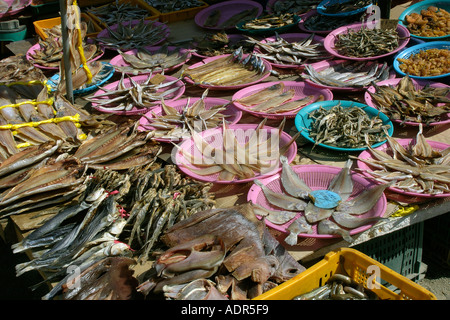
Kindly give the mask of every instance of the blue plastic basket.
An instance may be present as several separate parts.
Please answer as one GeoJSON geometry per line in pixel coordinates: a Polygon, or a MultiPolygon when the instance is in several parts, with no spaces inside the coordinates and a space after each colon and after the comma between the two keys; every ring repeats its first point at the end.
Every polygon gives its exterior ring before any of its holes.
{"type": "MultiPolygon", "coordinates": [[[[378,115],[382,121],[384,125],[390,125],[388,132],[389,136],[392,136],[393,132],[393,125],[389,118],[378,110],[365,104],[352,101],[342,100],[332,100],[328,101],[315,102],[301,109],[297,114],[295,118],[295,125],[298,131],[300,131],[302,136],[310,142],[315,143],[315,140],[310,137],[309,130],[311,128],[313,121],[308,115],[320,107],[328,110],[339,104],[344,108],[354,107],[358,107],[362,109],[367,113],[369,117],[374,117],[378,115]]],[[[367,149],[367,147],[355,148],[348,148],[336,147],[328,145],[319,142],[318,146],[338,151],[351,152],[358,151],[363,151],[367,149]]],[[[371,145],[375,148],[385,143],[387,140],[371,145]]]]}
{"type": "Polygon", "coordinates": [[[316,9],[318,13],[324,15],[337,17],[342,16],[349,16],[358,14],[363,12],[373,5],[373,2],[368,5],[361,8],[346,12],[332,13],[327,13],[326,11],[326,7],[337,3],[344,3],[352,1],[350,0],[322,0],[324,1],[320,2],[316,9]]]}
{"type": "MultiPolygon", "coordinates": [[[[115,70],[113,66],[106,62],[102,62],[103,66],[98,75],[96,76],[99,80],[94,83],[91,83],[88,87],[81,89],[75,89],[73,92],[74,95],[83,95],[99,89],[99,87],[107,82],[113,75],[115,70]]],[[[59,79],[59,73],[55,73],[47,82],[50,87],[52,92],[56,90],[59,79]]]]}
{"type": "MultiPolygon", "coordinates": [[[[399,24],[403,25],[403,26],[407,27],[407,23],[404,22],[406,15],[409,15],[413,13],[420,13],[422,9],[426,9],[430,6],[435,6],[439,8],[443,9],[449,12],[450,10],[450,0],[424,0],[426,1],[421,1],[409,7],[403,11],[399,17],[399,24]]],[[[421,39],[427,41],[438,41],[450,39],[450,35],[445,36],[433,37],[426,37],[415,35],[411,33],[411,37],[421,39]]]]}
{"type": "MultiPolygon", "coordinates": [[[[407,59],[411,56],[425,50],[437,48],[438,49],[445,49],[450,50],[450,41],[433,41],[431,42],[425,42],[421,44],[416,45],[406,49],[397,54],[394,59],[393,64],[394,69],[399,75],[403,76],[407,75],[402,71],[401,71],[399,67],[401,63],[397,59],[407,59]]],[[[446,79],[450,78],[450,73],[440,75],[424,77],[412,75],[408,75],[412,78],[427,80],[439,79],[446,78],[446,79]]]]}

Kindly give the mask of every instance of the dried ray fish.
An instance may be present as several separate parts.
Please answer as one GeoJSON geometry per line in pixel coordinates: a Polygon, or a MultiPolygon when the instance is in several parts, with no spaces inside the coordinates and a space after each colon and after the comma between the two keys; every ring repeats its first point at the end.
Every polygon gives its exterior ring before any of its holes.
{"type": "Polygon", "coordinates": [[[167,28],[165,24],[157,24],[152,21],[140,19],[137,25],[132,26],[132,22],[126,20],[122,20],[117,23],[117,29],[113,30],[110,26],[105,26],[108,31],[108,35],[104,37],[97,37],[97,41],[105,46],[123,50],[128,50],[140,48],[154,44],[162,40],[167,35],[167,28]]]}

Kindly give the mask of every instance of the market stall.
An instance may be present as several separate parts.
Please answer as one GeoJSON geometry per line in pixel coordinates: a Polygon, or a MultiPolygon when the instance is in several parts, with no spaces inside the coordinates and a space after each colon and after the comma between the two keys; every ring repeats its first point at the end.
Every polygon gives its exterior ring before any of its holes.
{"type": "MultiPolygon", "coordinates": [[[[3,231],[14,229],[13,252],[26,252],[31,260],[15,267],[18,275],[37,269],[52,288],[44,298],[87,299],[84,288],[70,288],[67,267],[78,267],[80,280],[93,274],[107,274],[98,279],[96,298],[131,299],[140,294],[149,299],[205,299],[206,293],[214,299],[293,299],[281,290],[293,281],[315,287],[305,276],[314,272],[303,265],[336,253],[353,262],[325,272],[349,274],[355,280],[353,270],[357,264],[367,265],[366,256],[339,249],[351,247],[373,256],[368,244],[383,243],[384,237],[419,226],[426,220],[450,212],[448,175],[449,119],[449,35],[416,35],[408,22],[413,13],[441,3],[427,0],[409,7],[398,23],[394,20],[374,20],[371,1],[333,8],[334,1],[310,1],[291,8],[282,1],[223,1],[212,4],[194,0],[189,9],[174,1],[171,10],[155,2],[119,1],[82,9],[68,33],[72,51],[62,71],[58,31],[60,20],[34,22],[39,41],[27,50],[24,70],[35,69],[42,75],[42,81],[32,82],[30,77],[2,79],[5,102],[1,108],[2,149],[0,215],[3,231]],[[68,97],[63,70],[71,72],[74,102],[68,97]],[[410,63],[411,56],[429,50],[429,55],[410,63]],[[414,65],[427,66],[428,74],[415,73],[414,65]],[[120,271],[129,282],[119,291],[120,271]],[[86,20],[101,27],[88,30],[86,20]],[[134,6],[126,17],[126,5],[134,6]]],[[[434,295],[414,283],[424,271],[418,254],[413,256],[414,269],[383,270],[382,277],[402,291],[394,294],[384,283],[380,299],[434,299],[434,295]]],[[[351,297],[374,298],[363,289],[351,297]]],[[[378,263],[389,265],[388,258],[377,256],[378,263]]],[[[348,298],[349,292],[336,293],[332,294],[348,298]]],[[[390,13],[392,19],[406,11],[390,13]]]]}

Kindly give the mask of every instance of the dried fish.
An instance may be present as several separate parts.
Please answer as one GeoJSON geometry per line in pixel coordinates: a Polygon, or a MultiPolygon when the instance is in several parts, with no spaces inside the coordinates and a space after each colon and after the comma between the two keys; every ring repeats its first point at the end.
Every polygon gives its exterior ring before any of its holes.
{"type": "Polygon", "coordinates": [[[300,40],[291,42],[285,39],[276,32],[274,39],[267,39],[263,41],[259,41],[247,35],[248,42],[254,44],[255,46],[261,53],[255,53],[258,56],[278,64],[287,65],[298,65],[329,58],[330,54],[325,49],[322,43],[316,40],[314,34],[309,35],[307,38],[300,40]]]}
{"type": "Polygon", "coordinates": [[[123,111],[137,110],[146,111],[151,107],[156,105],[156,102],[165,99],[169,100],[175,96],[176,92],[180,90],[180,80],[177,79],[166,81],[165,77],[161,75],[157,76],[153,79],[153,73],[149,74],[146,80],[141,83],[135,81],[127,74],[128,84],[124,84],[125,74],[123,73],[115,89],[109,89],[103,88],[92,95],[84,98],[86,100],[93,103],[98,107],[106,110],[123,111]]]}
{"type": "Polygon", "coordinates": [[[86,12],[92,14],[96,17],[103,23],[109,26],[113,24],[117,23],[117,21],[123,21],[138,20],[143,19],[149,16],[149,12],[145,7],[141,6],[136,3],[132,3],[124,1],[115,0],[102,6],[94,7],[90,7],[86,9],[86,12]]]}
{"type": "Polygon", "coordinates": [[[269,15],[263,16],[246,22],[240,27],[243,29],[253,30],[257,30],[275,28],[279,28],[284,26],[289,25],[294,23],[294,15],[290,13],[285,13],[280,15],[269,15]]]}
{"type": "Polygon", "coordinates": [[[337,35],[334,45],[334,49],[341,55],[349,57],[372,57],[382,55],[392,51],[399,47],[400,40],[401,40],[396,29],[386,28],[387,29],[379,28],[371,28],[363,26],[358,30],[350,29],[350,27],[346,33],[341,33],[337,35]]]}
{"type": "Polygon", "coordinates": [[[293,13],[298,15],[303,14],[313,9],[316,9],[322,0],[295,0],[291,1],[277,0],[279,1],[270,2],[269,1],[267,5],[270,10],[276,14],[289,13],[293,13]]]}
{"type": "Polygon", "coordinates": [[[320,107],[309,114],[308,117],[314,120],[308,129],[310,137],[315,141],[314,146],[322,143],[328,145],[344,148],[361,148],[366,146],[367,144],[371,145],[385,140],[387,135],[384,130],[390,127],[384,124],[378,115],[371,118],[362,108],[356,107],[343,108],[339,103],[328,109],[320,107]]]}
{"type": "Polygon", "coordinates": [[[390,87],[372,84],[376,92],[368,91],[375,105],[384,113],[394,120],[406,121],[427,124],[441,121],[444,116],[445,119],[450,111],[450,88],[436,88],[431,86],[427,86],[416,88],[411,78],[406,74],[396,86],[390,87]]]}
{"type": "Polygon", "coordinates": [[[377,62],[365,62],[343,61],[341,63],[331,66],[319,71],[315,70],[312,65],[306,65],[303,77],[308,79],[315,83],[325,86],[338,87],[348,87],[359,88],[367,86],[374,82],[382,81],[388,79],[390,68],[386,62],[381,65],[377,62]]]}
{"type": "Polygon", "coordinates": [[[128,53],[117,50],[123,59],[128,65],[124,66],[115,66],[116,70],[123,73],[130,73],[137,75],[146,73],[159,72],[171,68],[184,62],[189,58],[190,54],[188,50],[180,48],[171,48],[169,49],[167,44],[165,44],[156,50],[150,51],[144,48],[134,49],[137,50],[128,53]]]}
{"type": "Polygon", "coordinates": [[[324,5],[324,12],[331,14],[344,12],[348,12],[356,10],[372,4],[372,0],[349,0],[347,1],[329,2],[324,5]]]}
{"type": "Polygon", "coordinates": [[[249,54],[245,57],[243,57],[242,48],[238,48],[234,53],[209,62],[195,68],[190,68],[184,69],[182,75],[191,79],[194,83],[218,86],[233,86],[252,82],[262,78],[268,72],[262,59],[253,54],[249,54]]]}
{"type": "Polygon", "coordinates": [[[406,25],[411,34],[423,37],[442,37],[450,34],[450,30],[448,28],[448,24],[450,20],[450,13],[443,8],[432,5],[425,9],[421,9],[420,13],[413,12],[410,14],[405,16],[404,24],[406,25]]]}
{"type": "Polygon", "coordinates": [[[167,34],[167,28],[165,24],[157,24],[153,21],[142,19],[134,26],[131,21],[125,20],[121,20],[117,22],[117,28],[113,30],[110,26],[105,26],[108,31],[108,35],[104,37],[98,37],[96,38],[99,43],[105,46],[122,50],[127,50],[136,49],[151,45],[161,41],[167,34]]]}
{"type": "Polygon", "coordinates": [[[449,181],[445,174],[450,170],[448,159],[448,153],[432,148],[423,135],[422,124],[419,124],[419,129],[414,145],[402,147],[394,138],[390,137],[388,139],[389,148],[383,151],[379,150],[375,154],[373,149],[368,150],[373,154],[373,158],[362,159],[358,156],[359,161],[363,161],[371,168],[375,168],[379,169],[375,171],[368,170],[364,171],[370,176],[370,178],[382,183],[390,182],[390,186],[407,192],[436,195],[449,192],[450,188],[449,181]],[[377,160],[383,152],[386,155],[381,160],[377,160]]]}

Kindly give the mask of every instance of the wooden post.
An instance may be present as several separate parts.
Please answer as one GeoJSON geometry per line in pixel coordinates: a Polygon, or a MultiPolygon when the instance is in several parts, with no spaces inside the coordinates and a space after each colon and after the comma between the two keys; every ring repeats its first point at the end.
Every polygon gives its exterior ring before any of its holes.
{"type": "MultiPolygon", "coordinates": [[[[61,17],[61,31],[62,35],[63,55],[64,69],[65,73],[66,89],[66,97],[73,105],[74,101],[73,92],[72,77],[70,59],[70,44],[68,40],[67,19],[67,0],[59,0],[61,17]]],[[[61,78],[61,73],[60,76],[61,78]]]]}

